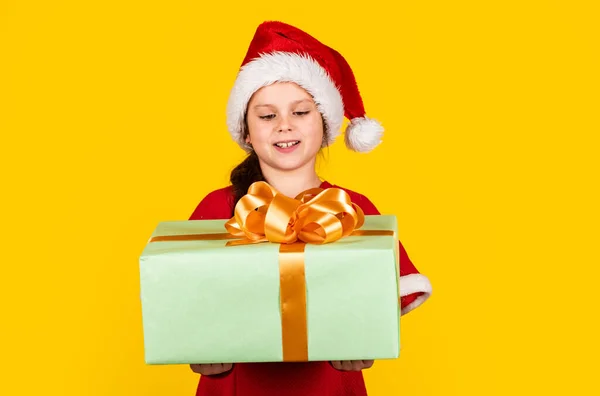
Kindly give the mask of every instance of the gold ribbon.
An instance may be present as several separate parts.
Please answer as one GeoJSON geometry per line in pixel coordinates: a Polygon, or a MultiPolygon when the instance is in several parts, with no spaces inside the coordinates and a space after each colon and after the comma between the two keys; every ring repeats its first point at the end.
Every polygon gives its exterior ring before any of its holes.
{"type": "Polygon", "coordinates": [[[319,244],[329,243],[349,235],[356,229],[361,227],[364,222],[364,214],[358,205],[352,203],[348,194],[344,191],[336,188],[324,189],[317,188],[304,191],[295,198],[289,198],[279,193],[275,189],[265,182],[256,182],[250,186],[247,194],[240,199],[236,205],[233,217],[226,223],[225,227],[230,233],[243,239],[236,241],[229,242],[228,245],[232,245],[267,242],[286,244],[301,241],[306,243],[319,244]]]}
{"type": "Polygon", "coordinates": [[[285,197],[265,182],[256,182],[250,186],[247,194],[240,199],[236,205],[233,217],[224,225],[228,233],[161,236],[153,237],[150,241],[213,240],[229,240],[225,246],[235,246],[266,242],[279,243],[280,299],[283,357],[283,361],[308,361],[304,249],[307,243],[316,244],[330,243],[347,236],[394,236],[393,230],[356,230],[364,224],[364,214],[360,207],[352,202],[349,195],[343,190],[336,188],[323,189],[319,188],[306,190],[294,198],[285,197]]]}

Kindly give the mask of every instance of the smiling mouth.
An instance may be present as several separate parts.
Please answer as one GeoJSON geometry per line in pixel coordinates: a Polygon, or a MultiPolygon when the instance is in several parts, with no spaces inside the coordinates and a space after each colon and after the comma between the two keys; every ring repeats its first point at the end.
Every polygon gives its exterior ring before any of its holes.
{"type": "Polygon", "coordinates": [[[297,140],[297,141],[279,142],[274,144],[274,146],[276,146],[280,148],[288,148],[296,145],[300,143],[301,142],[297,140]]]}

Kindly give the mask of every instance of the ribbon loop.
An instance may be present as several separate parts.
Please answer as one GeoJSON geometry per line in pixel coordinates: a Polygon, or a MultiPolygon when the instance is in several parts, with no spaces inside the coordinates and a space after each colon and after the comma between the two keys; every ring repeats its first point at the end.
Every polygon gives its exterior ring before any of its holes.
{"type": "Polygon", "coordinates": [[[266,242],[289,244],[301,241],[305,243],[319,244],[330,243],[349,235],[364,224],[364,214],[360,208],[351,201],[350,197],[344,190],[336,188],[323,189],[315,188],[304,191],[294,198],[290,198],[281,194],[266,182],[256,182],[251,185],[247,194],[240,199],[236,205],[234,215],[225,225],[228,232],[235,236],[246,239],[228,242],[228,245],[235,245],[266,242]]]}

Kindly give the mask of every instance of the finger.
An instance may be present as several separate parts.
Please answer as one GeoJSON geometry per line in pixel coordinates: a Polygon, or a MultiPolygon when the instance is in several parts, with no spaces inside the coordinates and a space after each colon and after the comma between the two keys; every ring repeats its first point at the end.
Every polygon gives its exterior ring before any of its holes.
{"type": "Polygon", "coordinates": [[[353,368],[353,362],[351,361],[343,361],[341,362],[342,368],[342,370],[347,371],[351,371],[353,368]]]}
{"type": "Polygon", "coordinates": [[[374,362],[374,360],[363,360],[363,367],[366,368],[371,368],[373,366],[374,362]]]}
{"type": "Polygon", "coordinates": [[[206,364],[190,364],[190,366],[193,372],[194,372],[201,375],[207,375],[207,374],[210,370],[210,366],[212,365],[206,364]]]}
{"type": "Polygon", "coordinates": [[[361,360],[354,360],[356,361],[351,361],[352,365],[352,370],[355,371],[361,371],[364,366],[363,361],[361,360]]]}
{"type": "Polygon", "coordinates": [[[223,364],[214,364],[210,365],[210,370],[208,375],[216,375],[224,373],[228,371],[232,368],[232,364],[230,363],[225,363],[223,364]]]}
{"type": "Polygon", "coordinates": [[[226,371],[226,364],[214,364],[212,365],[211,366],[211,375],[215,375],[220,374],[226,371]]]}
{"type": "Polygon", "coordinates": [[[218,364],[207,364],[204,370],[205,375],[215,375],[219,374],[223,372],[223,366],[224,365],[216,363],[218,364]]]}
{"type": "Polygon", "coordinates": [[[331,363],[334,368],[338,370],[341,370],[342,369],[341,362],[339,361],[332,361],[331,363]]]}

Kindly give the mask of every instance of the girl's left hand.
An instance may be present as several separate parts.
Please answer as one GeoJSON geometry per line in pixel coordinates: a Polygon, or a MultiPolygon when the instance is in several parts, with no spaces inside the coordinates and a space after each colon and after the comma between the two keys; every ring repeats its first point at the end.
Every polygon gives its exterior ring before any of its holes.
{"type": "Polygon", "coordinates": [[[334,368],[338,370],[345,371],[360,371],[364,369],[370,368],[374,364],[374,360],[351,360],[349,361],[332,361],[331,363],[334,368]]]}

